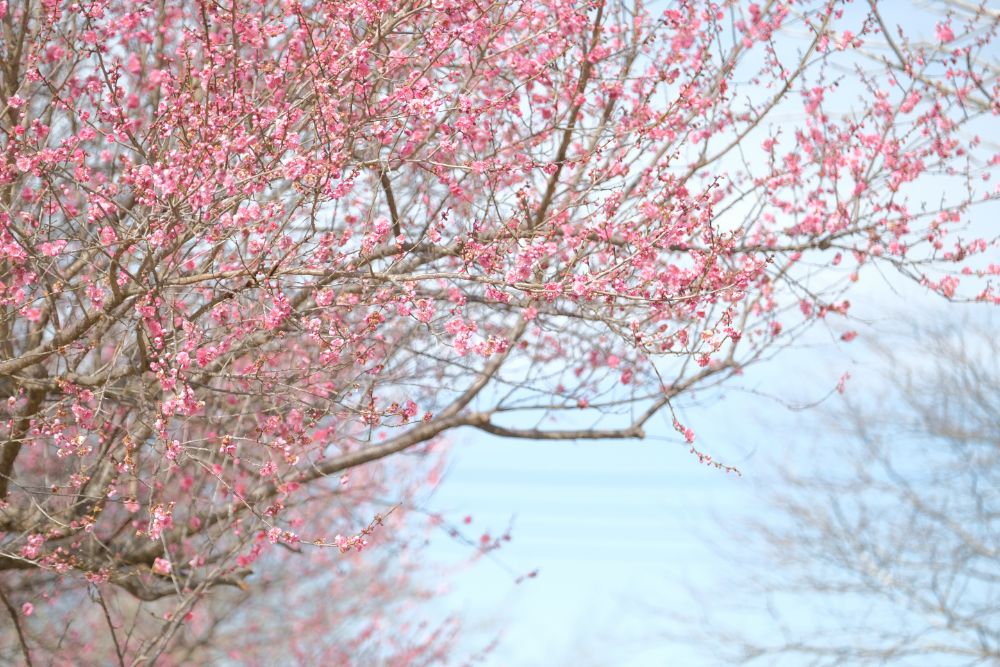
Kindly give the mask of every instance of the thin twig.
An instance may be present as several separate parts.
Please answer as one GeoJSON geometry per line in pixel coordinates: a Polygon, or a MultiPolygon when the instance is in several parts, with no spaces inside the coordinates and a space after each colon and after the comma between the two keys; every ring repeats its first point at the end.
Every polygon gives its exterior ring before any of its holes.
{"type": "Polygon", "coordinates": [[[108,609],[102,594],[98,588],[97,593],[97,599],[103,611],[109,630],[110,634],[118,659],[118,663],[120,667],[125,667],[124,655],[118,642],[113,623],[108,609]]]}
{"type": "Polygon", "coordinates": [[[0,589],[0,599],[8,611],[11,618],[18,637],[21,648],[24,655],[27,667],[33,667],[29,649],[21,627],[17,612],[15,608],[10,601],[2,589],[0,589]]]}

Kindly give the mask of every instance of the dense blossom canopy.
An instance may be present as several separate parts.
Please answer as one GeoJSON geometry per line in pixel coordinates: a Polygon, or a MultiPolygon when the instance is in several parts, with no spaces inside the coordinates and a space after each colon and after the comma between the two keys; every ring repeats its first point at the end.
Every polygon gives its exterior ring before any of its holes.
{"type": "MultiPolygon", "coordinates": [[[[432,452],[440,437],[461,427],[525,439],[642,438],[656,415],[694,447],[696,425],[681,424],[671,406],[690,391],[737,375],[821,319],[849,342],[847,291],[870,266],[898,271],[947,297],[999,301],[995,239],[975,234],[974,208],[997,198],[997,152],[977,136],[1000,112],[995,45],[998,12],[966,2],[916,21],[910,33],[872,6],[836,2],[643,2],[639,0],[186,0],[13,0],[0,3],[0,145],[0,502],[0,569],[18,572],[10,610],[35,602],[26,635],[42,613],[39,580],[49,596],[80,586],[168,605],[161,622],[128,645],[112,635],[103,658],[154,660],[171,646],[190,611],[222,583],[253,587],[250,569],[283,546],[293,551],[355,552],[380,532],[380,494],[409,494],[404,479],[424,479],[431,462],[389,455],[432,452]]],[[[439,655],[428,639],[400,662],[439,655]]]]}

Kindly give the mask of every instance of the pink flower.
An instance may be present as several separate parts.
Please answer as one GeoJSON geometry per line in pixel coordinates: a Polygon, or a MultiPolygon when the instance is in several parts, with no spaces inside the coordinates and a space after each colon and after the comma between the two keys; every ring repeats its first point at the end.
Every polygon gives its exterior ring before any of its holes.
{"type": "Polygon", "coordinates": [[[132,53],[129,57],[128,61],[127,66],[128,71],[133,74],[138,74],[141,70],[141,62],[135,53],[132,53]]]}
{"type": "Polygon", "coordinates": [[[168,505],[158,504],[150,508],[150,520],[147,532],[148,536],[151,540],[158,540],[165,530],[173,527],[172,516],[172,504],[168,505]]]}
{"type": "Polygon", "coordinates": [[[950,27],[947,23],[938,23],[935,30],[938,40],[942,43],[947,43],[953,41],[955,38],[954,34],[950,27]]]}
{"type": "Polygon", "coordinates": [[[172,565],[169,560],[161,558],[156,558],[153,563],[152,570],[155,574],[165,576],[170,574],[172,570],[172,565]]]}
{"type": "Polygon", "coordinates": [[[672,422],[675,430],[684,436],[687,443],[693,443],[696,438],[694,431],[690,428],[683,426],[675,417],[672,422]]]}
{"type": "Polygon", "coordinates": [[[33,604],[29,602],[25,602],[22,606],[22,614],[25,616],[31,616],[34,610],[33,604]]]}
{"type": "Polygon", "coordinates": [[[960,283],[959,279],[952,276],[946,276],[939,284],[939,291],[946,297],[950,298],[954,296],[960,283]]]}
{"type": "Polygon", "coordinates": [[[39,244],[38,249],[43,255],[50,257],[56,256],[64,249],[67,244],[67,240],[57,240],[53,242],[46,242],[39,244]]]}
{"type": "Polygon", "coordinates": [[[36,533],[28,536],[27,544],[20,549],[20,555],[27,559],[35,559],[40,553],[42,544],[44,543],[44,537],[40,534],[36,533]]]}

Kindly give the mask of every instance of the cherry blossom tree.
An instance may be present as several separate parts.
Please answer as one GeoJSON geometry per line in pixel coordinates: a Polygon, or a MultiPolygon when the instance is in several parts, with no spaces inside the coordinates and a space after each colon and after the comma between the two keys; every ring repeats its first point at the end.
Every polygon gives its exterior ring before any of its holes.
{"type": "MultiPolygon", "coordinates": [[[[88,614],[105,628],[98,660],[148,664],[212,646],[211,618],[222,633],[227,599],[237,615],[280,607],[315,550],[346,563],[343,577],[376,577],[357,551],[381,539],[386,554],[408,542],[403,527],[381,526],[384,515],[423,484],[443,442],[486,432],[515,440],[640,438],[660,415],[702,462],[725,467],[694,447],[694,425],[679,423],[672,407],[687,395],[766,360],[808,326],[850,315],[846,293],[870,270],[895,270],[948,298],[997,302],[995,241],[968,227],[977,206],[996,200],[996,149],[978,137],[1000,111],[995,42],[999,14],[984,4],[956,3],[900,26],[877,6],[837,2],[649,2],[617,0],[228,0],[12,0],[0,3],[3,63],[0,73],[0,383],[3,413],[0,443],[0,584],[12,623],[7,635],[29,663],[33,651],[69,660],[79,641],[59,638],[75,615],[88,614]]],[[[401,665],[438,659],[437,640],[417,637],[397,654],[401,665]]],[[[317,606],[330,628],[360,622],[362,604],[317,606]]]]}

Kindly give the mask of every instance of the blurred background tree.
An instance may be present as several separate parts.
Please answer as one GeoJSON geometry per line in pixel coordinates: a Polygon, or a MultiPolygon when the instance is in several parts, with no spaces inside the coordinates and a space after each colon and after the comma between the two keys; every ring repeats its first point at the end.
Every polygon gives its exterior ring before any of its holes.
{"type": "Polygon", "coordinates": [[[732,663],[791,665],[1000,665],[1000,342],[989,324],[939,323],[915,328],[909,345],[888,337],[870,347],[878,357],[883,381],[846,391],[839,406],[827,412],[829,431],[804,453],[809,464],[775,466],[776,477],[765,492],[767,510],[729,527],[743,550],[727,557],[739,569],[743,600],[751,588],[755,610],[766,603],[771,629],[720,630],[720,616],[734,610],[733,600],[705,599],[706,616],[692,640],[732,663]],[[747,550],[764,556],[763,567],[747,569],[747,550]]]}

